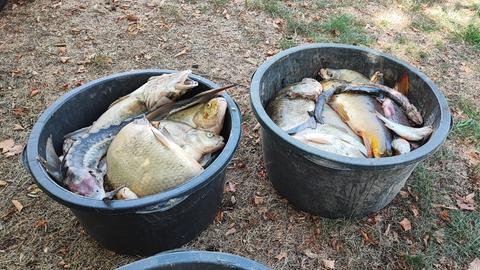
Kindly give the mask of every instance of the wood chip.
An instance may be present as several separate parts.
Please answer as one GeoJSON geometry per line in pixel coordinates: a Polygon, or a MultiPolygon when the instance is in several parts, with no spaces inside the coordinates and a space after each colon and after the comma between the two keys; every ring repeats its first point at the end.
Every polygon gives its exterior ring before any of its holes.
{"type": "Polygon", "coordinates": [[[419,210],[418,209],[415,205],[411,205],[410,209],[411,209],[412,212],[414,217],[418,217],[420,214],[419,210]]]}
{"type": "Polygon", "coordinates": [[[187,54],[188,50],[188,48],[186,48],[184,49],[175,55],[173,56],[176,57],[177,57],[187,54]]]}
{"type": "Polygon", "coordinates": [[[264,200],[264,198],[260,196],[254,195],[254,204],[256,205],[263,204],[264,200]]]}
{"type": "Polygon", "coordinates": [[[41,91],[37,88],[33,88],[30,93],[29,96],[32,97],[33,97],[39,94],[40,92],[41,91]]]}
{"type": "Polygon", "coordinates": [[[315,259],[319,257],[319,255],[313,252],[309,249],[306,249],[304,252],[304,254],[308,257],[312,259],[315,259]]]}
{"type": "Polygon", "coordinates": [[[236,233],[236,229],[234,228],[230,228],[225,234],[225,236],[228,236],[233,234],[236,233]]]}
{"type": "Polygon", "coordinates": [[[18,124],[14,124],[13,131],[21,131],[25,129],[25,128],[18,124]]]}
{"type": "Polygon", "coordinates": [[[24,207],[19,201],[14,199],[14,200],[11,201],[19,213],[20,212],[21,212],[24,207]]]}
{"type": "Polygon", "coordinates": [[[403,219],[403,220],[398,223],[402,226],[402,228],[405,230],[403,231],[407,231],[411,230],[412,226],[411,227],[411,222],[406,218],[403,219]]]}

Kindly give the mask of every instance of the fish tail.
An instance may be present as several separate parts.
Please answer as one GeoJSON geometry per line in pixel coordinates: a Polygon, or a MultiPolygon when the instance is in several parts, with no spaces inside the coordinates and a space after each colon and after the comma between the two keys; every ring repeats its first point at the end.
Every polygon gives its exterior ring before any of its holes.
{"type": "Polygon", "coordinates": [[[409,80],[408,73],[404,72],[406,73],[403,73],[399,80],[396,84],[395,86],[396,90],[403,94],[403,95],[407,96],[409,89],[409,80]]]}
{"type": "Polygon", "coordinates": [[[367,136],[363,131],[360,135],[367,150],[367,157],[373,157],[372,146],[371,139],[370,141],[370,136],[367,136]]]}

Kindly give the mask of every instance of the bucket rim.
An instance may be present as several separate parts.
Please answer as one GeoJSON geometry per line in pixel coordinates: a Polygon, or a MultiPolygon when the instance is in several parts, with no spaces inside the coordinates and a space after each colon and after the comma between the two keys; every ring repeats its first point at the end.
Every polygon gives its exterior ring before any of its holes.
{"type": "Polygon", "coordinates": [[[433,82],[423,73],[418,69],[404,61],[385,53],[371,49],[352,45],[333,43],[313,43],[294,47],[280,52],[261,64],[252,77],[250,88],[250,100],[252,108],[257,119],[263,128],[273,133],[291,146],[296,150],[309,157],[314,161],[333,168],[347,167],[351,169],[360,168],[381,169],[385,169],[400,165],[406,165],[418,162],[434,152],[441,146],[446,139],[450,130],[452,122],[451,115],[446,99],[443,94],[433,82]],[[300,142],[289,135],[272,121],[262,105],[260,94],[260,83],[267,70],[276,62],[300,51],[320,49],[338,49],[338,48],[364,52],[376,56],[381,57],[399,64],[415,74],[426,83],[435,96],[440,108],[440,121],[437,129],[435,129],[427,143],[416,149],[406,154],[391,157],[373,158],[355,158],[339,155],[318,149],[300,142]]]}
{"type": "Polygon", "coordinates": [[[207,251],[189,250],[173,250],[160,253],[152,256],[123,266],[116,270],[151,269],[155,269],[159,266],[175,266],[175,264],[192,262],[197,263],[213,263],[236,268],[258,270],[270,270],[270,268],[250,259],[237,255],[228,253],[207,251]]]}
{"type": "MultiPolygon", "coordinates": [[[[167,203],[172,199],[184,197],[189,195],[201,189],[215,179],[215,177],[223,171],[233,156],[239,142],[241,134],[241,116],[239,108],[233,99],[226,93],[221,93],[227,102],[227,106],[231,121],[231,128],[229,133],[229,137],[223,149],[213,162],[199,175],[174,188],[155,194],[132,200],[114,200],[106,202],[100,200],[79,195],[68,190],[60,185],[54,180],[47,173],[37,160],[40,135],[46,123],[55,112],[68,101],[75,96],[107,81],[115,80],[123,78],[131,78],[141,75],[148,75],[153,76],[177,72],[175,70],[165,69],[141,69],[117,73],[94,80],[86,83],[69,91],[61,96],[53,103],[45,109],[33,127],[26,146],[25,157],[26,165],[34,179],[39,185],[51,198],[64,205],[71,208],[101,212],[124,213],[143,209],[150,206],[155,206],[167,203]]],[[[188,77],[211,89],[219,87],[215,83],[198,75],[192,74],[188,77]]]]}

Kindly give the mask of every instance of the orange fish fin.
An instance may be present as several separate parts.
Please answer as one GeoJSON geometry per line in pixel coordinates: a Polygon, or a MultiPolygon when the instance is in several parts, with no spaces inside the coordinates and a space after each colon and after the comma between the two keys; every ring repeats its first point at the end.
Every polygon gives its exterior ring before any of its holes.
{"type": "Polygon", "coordinates": [[[335,106],[334,108],[335,110],[343,121],[346,122],[348,122],[350,119],[348,115],[348,114],[343,106],[335,106]]]}
{"type": "Polygon", "coordinates": [[[395,89],[400,92],[404,95],[406,96],[408,95],[409,87],[409,80],[408,73],[403,73],[402,75],[396,84],[395,89]]]}
{"type": "Polygon", "coordinates": [[[363,140],[363,142],[367,150],[367,157],[373,157],[372,149],[371,145],[372,146],[370,139],[371,138],[364,133],[365,132],[360,132],[360,134],[359,134],[363,140]]]}

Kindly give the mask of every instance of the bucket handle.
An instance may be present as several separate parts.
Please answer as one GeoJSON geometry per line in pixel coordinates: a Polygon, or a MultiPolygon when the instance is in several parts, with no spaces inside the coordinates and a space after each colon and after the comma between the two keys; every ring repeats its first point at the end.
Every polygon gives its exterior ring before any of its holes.
{"type": "Polygon", "coordinates": [[[184,195],[186,196],[175,198],[169,199],[168,201],[158,204],[146,207],[142,209],[135,211],[136,214],[149,214],[159,212],[163,212],[168,210],[176,206],[181,203],[189,197],[189,195],[184,195]]]}

